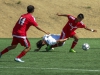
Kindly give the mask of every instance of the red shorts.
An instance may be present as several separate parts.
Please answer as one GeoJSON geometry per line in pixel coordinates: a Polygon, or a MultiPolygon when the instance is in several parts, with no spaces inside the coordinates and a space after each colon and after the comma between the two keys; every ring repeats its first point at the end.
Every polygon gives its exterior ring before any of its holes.
{"type": "Polygon", "coordinates": [[[12,44],[10,45],[17,45],[19,42],[22,46],[29,47],[30,47],[30,43],[28,39],[26,38],[21,38],[13,37],[12,44]]]}
{"type": "Polygon", "coordinates": [[[63,30],[61,33],[60,39],[65,39],[66,38],[73,37],[73,35],[77,34],[74,32],[69,33],[71,32],[67,33],[66,34],[63,30]]]}

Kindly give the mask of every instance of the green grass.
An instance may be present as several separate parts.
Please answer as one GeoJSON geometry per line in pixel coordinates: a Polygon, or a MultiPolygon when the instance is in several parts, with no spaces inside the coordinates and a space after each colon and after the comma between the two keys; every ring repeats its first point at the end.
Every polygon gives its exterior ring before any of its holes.
{"type": "MultiPolygon", "coordinates": [[[[11,51],[4,55],[0,58],[0,75],[100,75],[100,39],[80,39],[75,49],[78,52],[76,53],[70,53],[68,52],[70,48],[71,44],[73,40],[74,39],[67,40],[65,45],[61,47],[56,48],[54,51],[46,52],[45,50],[45,46],[38,52],[34,52],[35,47],[36,49],[35,43],[40,39],[29,39],[31,43],[32,47],[32,49],[21,59],[25,61],[24,63],[19,63],[14,61],[14,58],[22,51],[24,47],[23,47],[19,45],[18,46],[17,48],[11,51]],[[82,50],[81,46],[82,46],[83,43],[87,43],[85,42],[89,43],[90,47],[91,48],[87,51],[82,50]]],[[[11,39],[0,39],[0,51],[6,47],[6,46],[10,45],[11,41],[11,39]]]]}

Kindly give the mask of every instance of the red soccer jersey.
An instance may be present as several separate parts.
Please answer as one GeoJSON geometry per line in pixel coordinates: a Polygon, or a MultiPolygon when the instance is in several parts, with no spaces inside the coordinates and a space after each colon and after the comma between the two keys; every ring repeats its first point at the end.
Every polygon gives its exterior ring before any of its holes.
{"type": "Polygon", "coordinates": [[[26,36],[26,33],[29,28],[29,27],[33,25],[34,26],[38,26],[38,24],[36,22],[34,17],[29,13],[25,14],[23,14],[19,19],[13,29],[12,35],[22,36],[26,36]]]}
{"type": "Polygon", "coordinates": [[[70,15],[68,15],[68,21],[66,25],[64,26],[63,31],[68,34],[70,34],[76,30],[78,28],[85,28],[85,24],[84,26],[83,22],[79,22],[75,23],[75,20],[76,18],[70,15]]]}

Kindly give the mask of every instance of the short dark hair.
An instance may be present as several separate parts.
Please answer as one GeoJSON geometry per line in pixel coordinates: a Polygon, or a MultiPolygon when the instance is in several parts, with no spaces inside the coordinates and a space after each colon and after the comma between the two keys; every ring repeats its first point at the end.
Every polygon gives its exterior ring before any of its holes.
{"type": "Polygon", "coordinates": [[[27,12],[30,13],[34,12],[34,8],[35,9],[33,5],[29,5],[28,7],[27,5],[27,12]]]}
{"type": "Polygon", "coordinates": [[[84,19],[84,16],[81,12],[77,17],[81,19],[84,19]]]}
{"type": "Polygon", "coordinates": [[[39,40],[36,44],[37,48],[39,48],[39,49],[43,46],[44,46],[42,42],[42,40],[39,40]]]}

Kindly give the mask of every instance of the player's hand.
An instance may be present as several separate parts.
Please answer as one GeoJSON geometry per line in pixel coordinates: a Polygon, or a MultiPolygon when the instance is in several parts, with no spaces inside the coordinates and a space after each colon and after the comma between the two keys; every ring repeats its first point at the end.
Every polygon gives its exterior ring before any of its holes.
{"type": "Polygon", "coordinates": [[[97,30],[93,30],[93,32],[97,32],[97,30]]]}
{"type": "Polygon", "coordinates": [[[45,33],[48,35],[51,33],[47,32],[45,33]]]}
{"type": "Polygon", "coordinates": [[[58,13],[55,15],[59,16],[61,14],[58,13]]]}

